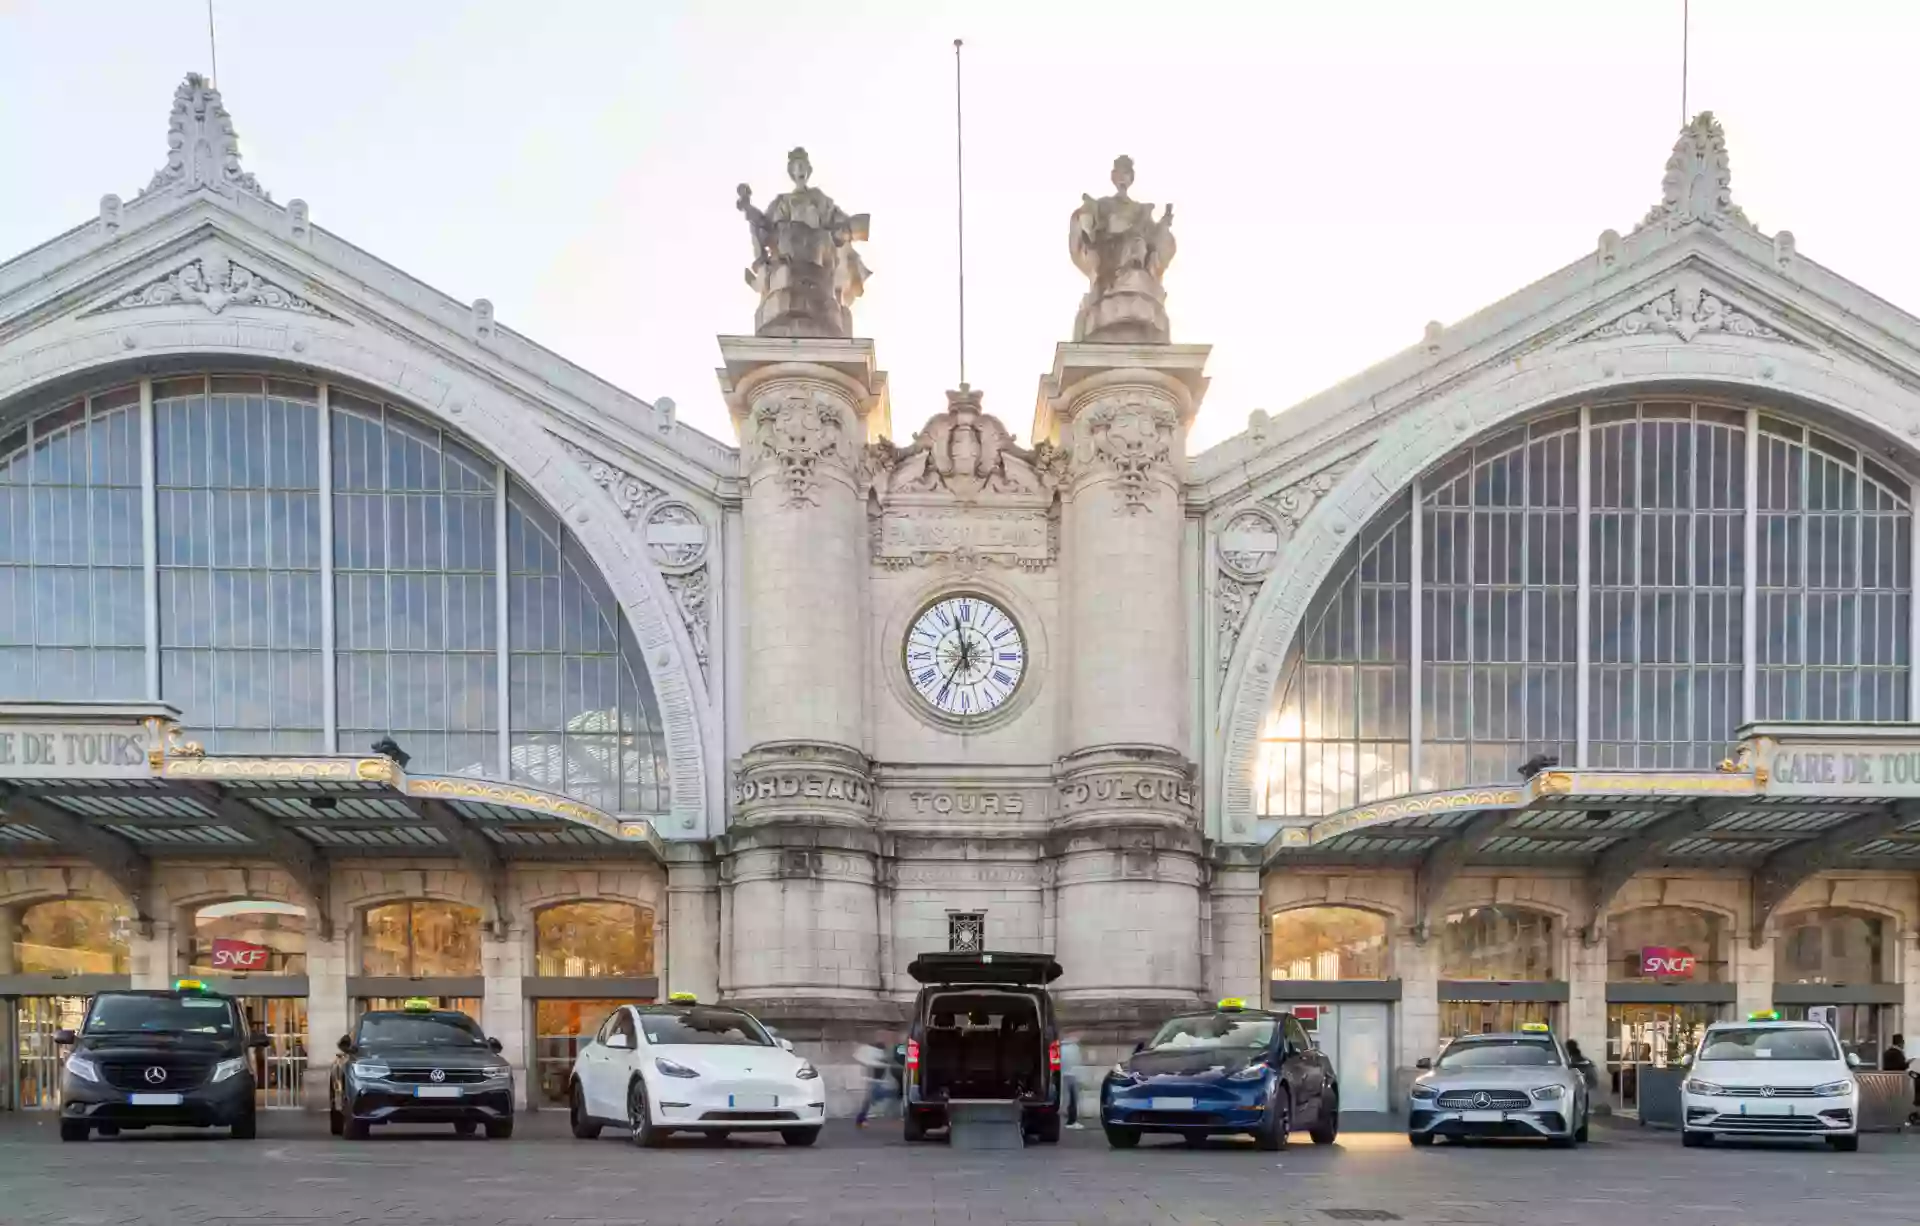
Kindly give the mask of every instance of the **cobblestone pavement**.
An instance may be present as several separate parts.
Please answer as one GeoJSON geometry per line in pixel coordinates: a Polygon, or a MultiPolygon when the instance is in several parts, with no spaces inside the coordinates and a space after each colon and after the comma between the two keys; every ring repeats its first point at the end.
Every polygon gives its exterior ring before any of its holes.
{"type": "Polygon", "coordinates": [[[50,1123],[30,1116],[0,1117],[0,1224],[214,1223],[545,1224],[643,1223],[805,1226],[1109,1223],[1333,1224],[1342,1220],[1590,1226],[1657,1223],[1759,1226],[1839,1221],[1851,1226],[1920,1222],[1920,1138],[1868,1137],[1857,1154],[1762,1144],[1683,1150],[1674,1134],[1596,1127],[1594,1143],[1573,1153],[1501,1144],[1412,1150],[1398,1133],[1349,1133],[1334,1148],[1315,1148],[1301,1135],[1285,1153],[1263,1154],[1242,1143],[1218,1141],[1199,1151],[1151,1139],[1135,1152],[1110,1152],[1097,1130],[1069,1133],[1062,1145],[1009,1152],[953,1152],[942,1144],[906,1146],[893,1123],[864,1133],[836,1123],[813,1150],[790,1149],[776,1140],[680,1141],[663,1151],[640,1151],[611,1129],[594,1143],[568,1138],[561,1115],[527,1116],[513,1141],[455,1138],[449,1132],[379,1133],[363,1144],[335,1140],[308,1117],[271,1116],[251,1144],[185,1132],[61,1145],[50,1123]],[[1353,1217],[1338,1210],[1379,1210],[1398,1217],[1353,1217]]]}

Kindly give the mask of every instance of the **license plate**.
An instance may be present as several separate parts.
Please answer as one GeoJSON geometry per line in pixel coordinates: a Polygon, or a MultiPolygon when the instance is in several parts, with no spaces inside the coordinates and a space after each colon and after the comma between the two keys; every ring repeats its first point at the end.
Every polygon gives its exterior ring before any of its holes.
{"type": "Polygon", "coordinates": [[[1190,1111],[1194,1109],[1195,1100],[1190,1097],[1155,1097],[1150,1100],[1150,1109],[1157,1111],[1170,1111],[1179,1112],[1190,1111]]]}
{"type": "Polygon", "coordinates": [[[738,1110],[770,1111],[777,1107],[777,1097],[772,1095],[729,1095],[729,1107],[738,1110]]]}
{"type": "Polygon", "coordinates": [[[1498,1111],[1467,1111],[1462,1113],[1463,1122],[1474,1123],[1496,1123],[1503,1122],[1505,1118],[1504,1112],[1498,1111]]]}
{"type": "Polygon", "coordinates": [[[416,1087],[415,1095],[419,1098],[458,1098],[462,1096],[462,1088],[458,1086],[442,1085],[422,1085],[416,1087]]]}
{"type": "Polygon", "coordinates": [[[130,1105],[151,1106],[177,1106],[183,1102],[183,1095],[179,1093],[136,1093],[129,1096],[130,1105]]]}

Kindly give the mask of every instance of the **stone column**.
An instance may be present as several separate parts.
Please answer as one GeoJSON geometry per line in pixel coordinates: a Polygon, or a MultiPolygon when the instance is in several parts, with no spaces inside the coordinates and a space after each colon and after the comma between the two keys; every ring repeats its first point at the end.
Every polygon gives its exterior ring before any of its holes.
{"type": "Polygon", "coordinates": [[[1042,380],[1033,437],[1056,444],[1070,459],[1062,495],[1063,627],[1070,647],[1062,662],[1067,753],[1056,764],[1057,803],[1052,848],[1058,859],[1058,956],[1065,971],[1056,993],[1083,1020],[1129,1024],[1134,1013],[1158,1013],[1205,996],[1200,963],[1202,866],[1193,765],[1186,756],[1191,686],[1181,555],[1184,524],[1182,489],[1186,433],[1204,390],[1205,346],[1061,344],[1053,371],[1042,380]]]}
{"type": "Polygon", "coordinates": [[[683,843],[669,846],[667,897],[668,920],[663,993],[690,991],[703,1001],[715,1000],[719,994],[719,895],[717,866],[702,849],[683,843]]]}
{"type": "Polygon", "coordinates": [[[303,1080],[305,1110],[316,1112],[327,1110],[329,1072],[340,1038],[350,1032],[352,1024],[347,982],[350,972],[348,927],[335,923],[330,939],[323,939],[309,926],[306,957],[308,984],[307,1016],[308,1024],[308,1060],[303,1080]]]}
{"type": "Polygon", "coordinates": [[[171,987],[176,977],[177,953],[175,924],[169,919],[157,919],[152,923],[150,936],[143,936],[136,930],[129,943],[130,967],[130,986],[136,990],[163,990],[171,987]]]}
{"type": "Polygon", "coordinates": [[[1909,1027],[1920,1021],[1920,935],[1910,930],[1902,933],[1899,942],[1898,961],[1894,969],[1902,986],[1902,1002],[1899,1013],[1883,1036],[1883,1047],[1887,1037],[1894,1033],[1906,1034],[1909,1027]]]}
{"type": "Polygon", "coordinates": [[[1417,941],[1409,929],[1393,934],[1390,963],[1402,986],[1402,997],[1395,1009],[1394,1068],[1391,1103],[1404,1104],[1407,1089],[1416,1073],[1417,1060],[1437,1055],[1440,1044],[1440,1011],[1438,997],[1438,945],[1432,941],[1417,941]]]}
{"type": "Polygon", "coordinates": [[[1607,1015],[1606,988],[1610,974],[1605,941],[1589,945],[1578,930],[1569,927],[1564,946],[1569,997],[1562,1026],[1562,1038],[1576,1041],[1585,1055],[1604,1071],[1607,1039],[1607,1015]]]}
{"type": "Polygon", "coordinates": [[[510,924],[503,935],[496,936],[492,930],[484,930],[481,947],[482,971],[485,980],[481,1024],[486,1035],[502,1042],[501,1055],[513,1069],[516,1107],[525,1110],[529,1101],[529,1080],[531,1073],[531,1025],[523,983],[529,961],[530,932],[519,924],[510,924]]]}
{"type": "Polygon", "coordinates": [[[885,375],[874,369],[871,341],[822,338],[722,337],[722,384],[740,437],[744,492],[744,750],[735,769],[727,834],[719,844],[731,897],[726,948],[720,950],[728,999],[750,1006],[817,1061],[831,1090],[855,1079],[850,1049],[898,1013],[883,997],[877,919],[880,844],[866,744],[868,667],[867,586],[871,564],[868,526],[861,492],[864,449],[886,424],[885,375]]]}
{"type": "Polygon", "coordinates": [[[1769,929],[1758,949],[1745,933],[1737,936],[1733,942],[1733,974],[1736,987],[1735,1019],[1741,1019],[1754,1012],[1773,1009],[1775,935],[1769,929]]]}
{"type": "Polygon", "coordinates": [[[1213,980],[1207,986],[1207,994],[1213,998],[1240,997],[1255,1005],[1265,1006],[1269,976],[1262,962],[1262,941],[1260,907],[1260,869],[1257,863],[1232,865],[1216,864],[1212,870],[1211,905],[1213,951],[1213,980]]]}
{"type": "Polygon", "coordinates": [[[14,945],[18,935],[19,916],[16,908],[8,907],[0,907],[0,975],[15,973],[14,945]]]}

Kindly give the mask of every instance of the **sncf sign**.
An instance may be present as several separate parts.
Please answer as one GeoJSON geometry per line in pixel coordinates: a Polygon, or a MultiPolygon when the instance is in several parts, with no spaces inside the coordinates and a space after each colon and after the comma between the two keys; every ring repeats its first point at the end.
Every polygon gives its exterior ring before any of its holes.
{"type": "Polygon", "coordinates": [[[1644,977],[1673,978],[1693,978],[1696,965],[1696,957],[1684,949],[1668,947],[1648,946],[1640,951],[1641,962],[1640,975],[1644,977]]]}
{"type": "Polygon", "coordinates": [[[266,969],[270,952],[268,947],[240,940],[220,938],[212,942],[212,964],[215,970],[253,971],[266,969]]]}

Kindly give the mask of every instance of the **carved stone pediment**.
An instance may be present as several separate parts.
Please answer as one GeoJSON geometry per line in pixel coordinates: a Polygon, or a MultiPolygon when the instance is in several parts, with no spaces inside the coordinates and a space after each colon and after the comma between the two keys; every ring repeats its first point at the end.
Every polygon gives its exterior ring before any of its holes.
{"type": "Polygon", "coordinates": [[[1799,343],[1747,309],[1739,308],[1696,275],[1686,275],[1675,285],[1640,305],[1575,338],[1575,342],[1614,341],[1637,336],[1665,336],[1687,344],[1701,336],[1733,336],[1792,344],[1799,343]]]}
{"type": "Polygon", "coordinates": [[[261,273],[239,263],[222,251],[214,251],[185,263],[131,291],[122,292],[86,314],[95,315],[113,311],[172,305],[196,305],[215,315],[232,306],[284,311],[329,319],[337,318],[293,291],[271,281],[261,273]]]}
{"type": "Polygon", "coordinates": [[[904,449],[887,440],[868,446],[864,458],[870,487],[883,503],[917,495],[935,495],[931,501],[959,500],[969,502],[992,496],[1009,496],[1043,505],[1050,502],[1063,474],[1059,456],[1047,445],[1031,450],[1019,447],[1004,424],[981,408],[981,393],[965,386],[948,393],[948,409],[928,422],[904,449]]]}

